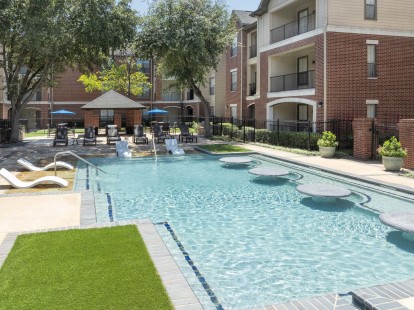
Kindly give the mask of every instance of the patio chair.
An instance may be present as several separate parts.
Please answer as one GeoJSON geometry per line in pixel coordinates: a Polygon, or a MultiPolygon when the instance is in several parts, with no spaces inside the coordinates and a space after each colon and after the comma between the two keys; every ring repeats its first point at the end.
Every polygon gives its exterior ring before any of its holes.
{"type": "Polygon", "coordinates": [[[112,142],[121,141],[121,139],[119,135],[117,127],[113,126],[108,126],[107,129],[107,144],[110,144],[112,142]]]}
{"type": "Polygon", "coordinates": [[[166,135],[163,131],[162,126],[157,123],[155,125],[154,123],[153,132],[154,138],[156,143],[164,142],[164,140],[169,138],[169,135],[166,135]]]}
{"type": "MultiPolygon", "coordinates": [[[[18,163],[27,169],[31,171],[37,171],[35,172],[41,171],[45,171],[54,168],[55,165],[54,162],[51,163],[43,167],[39,167],[34,165],[28,161],[22,158],[21,158],[17,160],[18,163]]],[[[68,163],[60,161],[56,161],[56,167],[61,168],[65,168],[69,170],[75,169],[74,168],[74,166],[68,163]]]]}
{"type": "Polygon", "coordinates": [[[190,141],[194,142],[194,138],[196,143],[197,141],[197,136],[192,133],[190,133],[189,128],[187,125],[183,124],[181,125],[180,126],[180,131],[179,140],[183,142],[184,142],[184,138],[186,143],[190,140],[190,141]]]}
{"type": "Polygon", "coordinates": [[[4,168],[3,167],[0,171],[0,176],[1,176],[12,186],[16,188],[29,188],[33,187],[42,183],[51,183],[59,185],[63,187],[67,187],[69,185],[68,181],[56,176],[44,176],[37,179],[33,181],[23,181],[19,179],[10,172],[4,168]]]}
{"type": "Polygon", "coordinates": [[[58,143],[63,144],[66,146],[68,145],[68,134],[67,127],[63,126],[59,126],[56,128],[56,132],[55,137],[53,141],[53,147],[57,145],[58,143]]]}
{"type": "Polygon", "coordinates": [[[83,146],[85,146],[86,143],[94,143],[96,147],[97,141],[95,133],[95,128],[91,126],[92,127],[89,127],[85,128],[84,138],[83,142],[83,146]]]}
{"type": "Polygon", "coordinates": [[[134,130],[133,141],[136,145],[137,144],[140,142],[144,142],[142,143],[148,144],[148,138],[147,138],[145,133],[144,132],[144,127],[141,125],[134,125],[134,130]]]}

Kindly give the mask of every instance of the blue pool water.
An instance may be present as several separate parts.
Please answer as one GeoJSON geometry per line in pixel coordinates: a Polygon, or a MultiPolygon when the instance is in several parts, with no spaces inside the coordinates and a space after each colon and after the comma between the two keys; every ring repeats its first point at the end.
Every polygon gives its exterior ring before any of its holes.
{"type": "Polygon", "coordinates": [[[91,161],[110,174],[106,175],[80,164],[76,182],[77,189],[94,189],[98,221],[105,222],[116,220],[139,219],[149,218],[153,221],[166,244],[205,308],[214,309],[220,305],[225,309],[240,309],[257,307],[295,299],[335,292],[345,293],[356,288],[406,279],[414,277],[414,246],[403,239],[400,233],[380,223],[376,211],[407,210],[413,207],[413,201],[406,195],[313,170],[260,156],[253,156],[254,165],[285,168],[292,172],[287,177],[278,179],[262,178],[249,174],[247,167],[231,167],[219,162],[217,157],[197,155],[159,158],[157,162],[151,158],[124,160],[113,158],[96,158],[91,161]],[[345,186],[354,192],[350,197],[328,204],[317,203],[296,191],[297,184],[326,183],[345,186]],[[183,251],[190,257],[197,272],[186,261],[183,251]]]}

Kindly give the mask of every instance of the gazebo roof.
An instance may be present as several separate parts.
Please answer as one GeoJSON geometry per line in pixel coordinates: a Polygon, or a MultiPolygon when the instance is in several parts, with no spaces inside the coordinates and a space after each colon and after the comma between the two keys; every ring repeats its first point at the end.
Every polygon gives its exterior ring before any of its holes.
{"type": "Polygon", "coordinates": [[[110,90],[82,107],[82,109],[131,109],[129,110],[145,109],[145,106],[137,102],[136,102],[125,96],[120,94],[114,90],[110,90]]]}

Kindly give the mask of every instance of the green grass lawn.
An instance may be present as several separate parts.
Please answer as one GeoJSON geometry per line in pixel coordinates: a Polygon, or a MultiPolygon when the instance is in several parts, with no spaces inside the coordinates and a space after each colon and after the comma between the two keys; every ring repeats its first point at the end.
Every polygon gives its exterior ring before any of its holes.
{"type": "MultiPolygon", "coordinates": [[[[46,136],[47,134],[47,129],[39,129],[41,130],[33,131],[28,133],[24,133],[24,137],[35,137],[46,136]]],[[[79,129],[75,129],[75,133],[84,133],[84,129],[82,128],[77,128],[79,129]]],[[[55,129],[52,129],[51,132],[51,136],[54,137],[55,133],[55,129]]],[[[68,136],[70,137],[72,133],[72,132],[71,128],[68,132],[68,136]]]]}
{"type": "Polygon", "coordinates": [[[26,235],[19,236],[9,256],[0,271],[0,309],[174,309],[151,260],[136,226],[129,226],[83,230],[74,230],[26,235]]]}
{"type": "Polygon", "coordinates": [[[211,152],[218,153],[223,153],[242,152],[248,152],[251,150],[237,146],[226,144],[213,144],[209,145],[201,145],[197,147],[211,152]]]}

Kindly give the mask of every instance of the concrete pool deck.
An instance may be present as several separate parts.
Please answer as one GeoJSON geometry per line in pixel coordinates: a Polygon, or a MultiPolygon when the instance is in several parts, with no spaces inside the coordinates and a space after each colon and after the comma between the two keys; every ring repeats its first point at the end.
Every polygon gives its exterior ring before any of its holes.
{"type": "MultiPolygon", "coordinates": [[[[0,254],[2,254],[2,242],[8,233],[13,240],[20,232],[55,230],[73,228],[85,228],[100,227],[99,223],[92,226],[93,216],[88,220],[88,226],[82,220],[82,206],[85,200],[80,193],[74,193],[71,186],[68,190],[49,186],[27,190],[13,189],[0,177],[0,254]]],[[[385,171],[380,161],[358,161],[350,159],[328,159],[315,156],[300,155],[273,149],[254,144],[240,144],[246,148],[264,155],[353,177],[409,192],[414,193],[414,179],[403,177],[398,173],[385,171]]],[[[99,137],[97,146],[70,145],[66,147],[51,147],[52,138],[28,139],[25,143],[13,145],[0,145],[0,168],[5,168],[14,173],[20,178],[27,179],[34,178],[40,176],[33,173],[27,173],[15,162],[22,157],[37,165],[43,165],[52,161],[55,153],[70,150],[81,156],[115,156],[115,144],[106,145],[105,137],[99,137]]],[[[304,300],[257,308],[258,309],[359,309],[351,305],[349,299],[334,294],[322,297],[317,297],[304,300]],[[323,303],[320,308],[316,305],[323,303]]],[[[374,307],[366,307],[366,309],[414,309],[414,293],[408,293],[402,289],[405,293],[398,298],[392,295],[380,296],[377,287],[374,292],[379,294],[362,295],[363,302],[369,299],[374,307]],[[374,301],[383,302],[375,306],[374,301]]],[[[177,309],[201,309],[192,295],[188,303],[176,292],[180,290],[166,288],[179,303],[174,304],[177,309]]],[[[151,144],[145,145],[135,145],[130,142],[130,147],[135,156],[146,156],[151,155],[151,144]]],[[[159,270],[168,271],[172,264],[170,258],[162,257],[161,262],[157,260],[157,253],[153,258],[159,270]],[[163,265],[162,260],[168,260],[170,265],[163,265]]],[[[218,142],[208,141],[199,137],[198,143],[179,143],[179,147],[184,147],[187,153],[191,151],[193,146],[204,144],[213,144],[218,142]]],[[[180,288],[186,286],[180,275],[175,274],[172,278],[167,275],[164,283],[171,283],[175,276],[180,279],[180,288]]],[[[62,169],[57,175],[73,181],[74,173],[66,172],[62,169]]],[[[164,144],[157,144],[157,153],[164,156],[166,152],[164,144]]],[[[59,160],[76,163],[73,157],[60,157],[59,160]]],[[[11,240],[5,240],[8,246],[10,251],[11,240]]],[[[48,171],[46,175],[54,175],[53,171],[48,171]]],[[[151,240],[157,236],[153,235],[147,240],[151,240]]],[[[414,284],[412,280],[407,284],[414,284]]]]}

